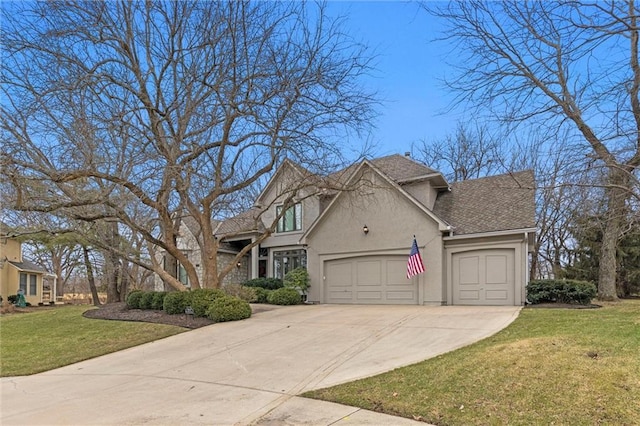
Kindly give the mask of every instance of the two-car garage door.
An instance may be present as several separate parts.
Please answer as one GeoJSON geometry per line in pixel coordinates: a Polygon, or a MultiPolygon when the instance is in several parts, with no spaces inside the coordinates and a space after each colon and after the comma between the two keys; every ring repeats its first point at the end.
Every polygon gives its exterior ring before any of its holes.
{"type": "Polygon", "coordinates": [[[406,256],[368,256],[363,257],[326,261],[324,271],[325,303],[350,304],[418,304],[418,298],[417,279],[406,279],[406,272],[407,260],[406,256]]]}
{"type": "Polygon", "coordinates": [[[511,249],[489,249],[485,250],[478,250],[456,253],[452,255],[453,271],[452,282],[453,305],[513,305],[515,294],[515,251],[511,249]]]}

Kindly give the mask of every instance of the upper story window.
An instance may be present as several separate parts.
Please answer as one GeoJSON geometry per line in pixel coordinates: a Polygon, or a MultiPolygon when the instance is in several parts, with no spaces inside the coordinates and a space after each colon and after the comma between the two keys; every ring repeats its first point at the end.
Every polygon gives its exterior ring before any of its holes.
{"type": "MultiPolygon", "coordinates": [[[[302,230],[302,203],[297,203],[286,210],[282,216],[279,220],[277,226],[277,232],[286,232],[297,231],[302,230]]],[[[281,216],[283,206],[276,206],[276,212],[277,216],[281,216]]]]}

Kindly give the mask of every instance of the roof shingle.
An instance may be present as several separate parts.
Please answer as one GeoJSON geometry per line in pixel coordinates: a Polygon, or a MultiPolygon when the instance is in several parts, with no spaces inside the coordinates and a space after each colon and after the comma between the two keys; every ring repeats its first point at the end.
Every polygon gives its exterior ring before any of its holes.
{"type": "Polygon", "coordinates": [[[530,170],[519,172],[463,181],[452,184],[450,192],[443,192],[438,195],[433,212],[454,227],[454,234],[470,234],[518,229],[535,228],[535,184],[534,173],[530,170]]]}

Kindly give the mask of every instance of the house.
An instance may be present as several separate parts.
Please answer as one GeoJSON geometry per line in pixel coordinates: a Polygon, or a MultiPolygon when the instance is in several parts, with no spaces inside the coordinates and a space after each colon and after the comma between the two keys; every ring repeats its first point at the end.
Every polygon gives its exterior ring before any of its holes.
{"type": "Polygon", "coordinates": [[[265,187],[251,210],[220,224],[215,235],[227,244],[230,254],[258,238],[266,228],[274,224],[274,232],[252,250],[238,266],[238,270],[232,281],[264,276],[281,278],[289,271],[299,266],[307,267],[312,282],[307,297],[308,302],[356,304],[483,305],[524,305],[530,255],[535,231],[534,177],[531,170],[449,184],[442,174],[406,156],[392,155],[386,157],[363,161],[335,175],[324,177],[316,176],[290,161],[285,161],[265,187]],[[407,279],[407,261],[415,235],[426,271],[422,274],[407,279]],[[329,182],[339,182],[346,190],[331,189],[329,182]]]}
{"type": "Polygon", "coordinates": [[[3,303],[7,301],[9,296],[17,294],[19,289],[22,289],[27,303],[34,305],[52,300],[51,297],[51,291],[45,291],[43,283],[45,275],[49,275],[45,269],[22,256],[22,245],[10,232],[10,227],[4,223],[0,222],[0,294],[2,297],[3,303]]]}

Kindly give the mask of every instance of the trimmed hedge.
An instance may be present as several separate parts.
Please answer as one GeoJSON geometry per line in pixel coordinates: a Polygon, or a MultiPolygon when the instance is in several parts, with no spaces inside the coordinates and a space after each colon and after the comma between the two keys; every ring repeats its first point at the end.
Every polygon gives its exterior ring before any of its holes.
{"type": "Polygon", "coordinates": [[[139,309],[140,307],[140,301],[144,293],[140,290],[133,290],[133,291],[129,293],[126,299],[126,304],[128,308],[133,309],[139,309]]]}
{"type": "Polygon", "coordinates": [[[164,299],[167,293],[163,291],[159,292],[153,292],[153,298],[152,302],[151,309],[158,310],[163,310],[163,307],[164,299]]]}
{"type": "Polygon", "coordinates": [[[275,290],[271,291],[267,296],[267,301],[269,304],[280,305],[293,305],[300,304],[302,301],[300,293],[296,289],[290,288],[282,288],[275,290]]]}
{"type": "Polygon", "coordinates": [[[142,295],[139,301],[139,309],[143,309],[148,310],[152,309],[152,305],[155,292],[151,291],[146,291],[148,292],[142,292],[142,295]]]}
{"type": "Polygon", "coordinates": [[[259,303],[264,304],[268,303],[268,295],[275,290],[270,290],[263,288],[259,287],[255,287],[256,294],[255,303],[259,303]]]}
{"type": "Polygon", "coordinates": [[[263,288],[269,290],[273,290],[283,288],[284,285],[282,280],[277,278],[257,278],[246,281],[241,285],[248,287],[256,287],[263,288]]]}
{"type": "Polygon", "coordinates": [[[189,296],[187,306],[191,306],[196,317],[202,317],[206,316],[206,312],[210,304],[219,298],[227,296],[221,289],[204,289],[195,289],[187,293],[189,296]]]}
{"type": "Polygon", "coordinates": [[[527,287],[527,300],[532,304],[547,303],[551,302],[560,303],[572,303],[586,305],[590,303],[597,293],[597,288],[593,283],[584,281],[572,280],[532,280],[527,287]]]}
{"type": "Polygon", "coordinates": [[[251,315],[251,308],[249,303],[236,297],[225,295],[214,300],[209,306],[206,311],[206,316],[215,322],[234,321],[249,318],[251,315]]]}
{"type": "Polygon", "coordinates": [[[163,305],[163,310],[168,314],[180,314],[184,313],[187,306],[189,306],[190,301],[189,292],[183,291],[168,292],[164,298],[163,305]]]}

